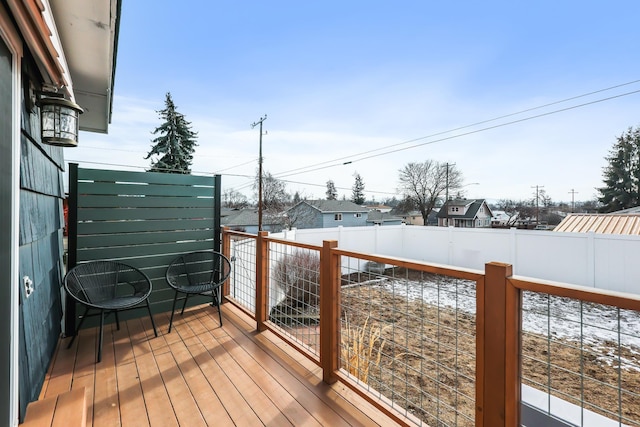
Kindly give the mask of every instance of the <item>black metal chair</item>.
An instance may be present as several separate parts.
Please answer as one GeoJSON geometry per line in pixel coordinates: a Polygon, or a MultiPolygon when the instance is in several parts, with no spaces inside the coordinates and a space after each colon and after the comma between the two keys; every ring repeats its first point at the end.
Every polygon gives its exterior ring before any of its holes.
{"type": "MultiPolygon", "coordinates": [[[[100,362],[103,344],[103,331],[105,314],[115,313],[117,328],[120,329],[118,311],[128,310],[136,308],[143,307],[142,302],[146,304],[156,338],[158,335],[148,299],[152,289],[151,281],[143,272],[136,268],[123,263],[112,261],[92,261],[75,266],[65,275],[64,286],[68,294],[75,300],[86,307],[76,331],[80,329],[90,310],[100,311],[89,315],[100,315],[100,332],[98,348],[97,362],[100,362]]],[[[77,331],[67,347],[70,348],[77,335],[77,331]]]]}
{"type": "Polygon", "coordinates": [[[179,294],[185,294],[181,315],[183,314],[189,297],[195,295],[204,295],[212,297],[212,305],[216,304],[219,314],[220,323],[222,327],[222,317],[220,308],[221,298],[221,285],[226,281],[230,274],[231,266],[229,259],[219,252],[211,251],[197,251],[177,256],[169,265],[166,272],[166,279],[169,286],[175,290],[174,298],[168,333],[171,332],[173,318],[179,294]]]}

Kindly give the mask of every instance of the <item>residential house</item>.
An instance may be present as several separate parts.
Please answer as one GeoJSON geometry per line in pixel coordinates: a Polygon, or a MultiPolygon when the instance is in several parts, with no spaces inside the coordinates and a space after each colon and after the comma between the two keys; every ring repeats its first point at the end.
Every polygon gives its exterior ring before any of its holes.
{"type": "Polygon", "coordinates": [[[297,228],[325,228],[341,226],[347,227],[366,226],[369,212],[367,208],[361,206],[349,201],[339,200],[308,200],[300,202],[285,212],[288,218],[289,226],[297,228]]]}
{"type": "Polygon", "coordinates": [[[403,222],[403,218],[394,215],[388,212],[382,212],[377,210],[373,210],[368,212],[368,217],[365,225],[371,226],[376,225],[401,225],[403,222]]]}
{"type": "MultiPolygon", "coordinates": [[[[505,211],[500,211],[494,210],[491,219],[491,226],[497,228],[501,228],[508,227],[511,223],[511,225],[515,226],[515,218],[512,218],[512,215],[507,214],[505,211]]],[[[518,214],[513,214],[516,215],[518,214]]]]}
{"type": "Polygon", "coordinates": [[[392,211],[392,207],[381,204],[371,204],[365,206],[371,211],[379,211],[383,213],[387,213],[392,211]]]}
{"type": "Polygon", "coordinates": [[[424,224],[424,220],[420,211],[415,210],[407,212],[400,212],[396,211],[392,213],[401,218],[402,218],[404,224],[409,225],[418,225],[437,226],[438,222],[437,215],[439,211],[439,208],[434,208],[429,214],[427,218],[427,224],[424,224]]]}
{"type": "MultiPolygon", "coordinates": [[[[258,225],[258,213],[257,208],[245,208],[241,209],[223,209],[221,216],[221,225],[236,231],[241,231],[249,233],[257,234],[259,226],[258,225]]],[[[280,217],[274,219],[273,215],[268,215],[264,214],[262,227],[263,231],[278,232],[282,230],[284,222],[280,217]]]]}
{"type": "Polygon", "coordinates": [[[412,211],[404,213],[400,214],[396,214],[399,216],[403,219],[404,223],[408,225],[425,225],[424,222],[422,215],[419,211],[412,211]]]}
{"type": "Polygon", "coordinates": [[[438,222],[438,226],[451,226],[465,228],[485,228],[491,226],[492,213],[485,199],[454,199],[446,202],[437,214],[438,222]]]}
{"type": "MultiPolygon", "coordinates": [[[[5,398],[0,400],[0,426],[16,426],[28,403],[37,398],[61,331],[62,306],[61,301],[61,280],[64,274],[63,242],[64,155],[62,146],[45,144],[40,121],[45,94],[61,96],[85,109],[79,120],[80,130],[106,133],[111,119],[113,87],[121,2],[117,0],[96,0],[88,2],[81,0],[0,0],[0,220],[4,226],[0,237],[0,317],[0,340],[5,343],[0,351],[0,394],[5,398]]],[[[73,145],[66,139],[49,143],[73,145]]]]}

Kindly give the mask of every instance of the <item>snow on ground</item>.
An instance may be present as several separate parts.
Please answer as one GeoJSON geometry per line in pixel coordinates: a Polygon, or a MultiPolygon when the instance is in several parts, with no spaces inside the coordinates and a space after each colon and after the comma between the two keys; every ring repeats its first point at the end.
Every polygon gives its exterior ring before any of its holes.
{"type": "MultiPolygon", "coordinates": [[[[522,326],[524,331],[553,339],[564,339],[581,345],[588,346],[600,354],[599,359],[613,366],[617,366],[619,356],[621,366],[626,369],[640,371],[640,366],[637,361],[640,356],[640,313],[599,304],[587,303],[572,299],[531,292],[525,292],[523,296],[523,319],[522,326]],[[635,361],[623,358],[615,350],[619,347],[625,348],[631,354],[637,356],[635,361]]],[[[475,314],[475,283],[471,281],[440,277],[436,280],[413,281],[389,279],[379,284],[388,292],[411,299],[421,299],[429,304],[461,310],[467,313],[475,314]]]]}

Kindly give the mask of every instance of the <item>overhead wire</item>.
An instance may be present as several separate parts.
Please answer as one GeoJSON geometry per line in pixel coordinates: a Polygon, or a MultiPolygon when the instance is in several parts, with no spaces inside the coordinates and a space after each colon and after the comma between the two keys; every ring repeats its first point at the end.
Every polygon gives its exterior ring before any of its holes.
{"type": "MultiPolygon", "coordinates": [[[[607,101],[613,99],[638,93],[640,93],[640,89],[637,90],[572,106],[523,118],[478,129],[471,131],[417,144],[359,158],[354,158],[348,162],[344,163],[338,163],[320,167],[300,171],[300,168],[289,171],[276,174],[277,178],[282,178],[294,175],[298,175],[339,166],[386,155],[444,141],[458,138],[485,131],[494,129],[559,113],[590,105],[607,101]]],[[[429,138],[436,135],[452,132],[454,130],[418,138],[385,147],[389,148],[429,138]]],[[[342,160],[346,158],[357,157],[363,154],[366,154],[382,150],[380,149],[372,150],[348,157],[337,159],[342,160]]],[[[456,129],[461,129],[473,126],[470,125],[456,129]]],[[[492,119],[484,122],[494,121],[492,119]]],[[[323,164],[329,163],[325,161],[323,164]]]]}
{"type": "MultiPolygon", "coordinates": [[[[414,138],[397,143],[362,152],[341,157],[307,166],[292,169],[274,174],[277,177],[291,176],[293,172],[302,171],[309,168],[314,168],[303,173],[323,169],[325,168],[317,168],[317,166],[341,161],[395,147],[446,134],[492,122],[510,117],[541,109],[604,92],[638,83],[640,79],[628,82],[593,91],[575,96],[533,107],[466,125],[420,137],[414,138]]],[[[628,93],[592,102],[592,103],[599,102],[635,93],[639,91],[634,91],[628,93]]],[[[353,160],[347,162],[331,165],[333,167],[353,163],[353,160]]],[[[524,120],[519,120],[505,123],[505,125],[516,123],[524,120]]],[[[572,108],[575,108],[591,104],[591,103],[586,103],[572,108]]],[[[561,112],[567,109],[561,109],[549,113],[561,112]]],[[[450,138],[445,138],[433,142],[439,142],[450,138]]],[[[540,117],[547,114],[533,116],[532,118],[540,117]]],[[[492,129],[496,127],[489,127],[484,130],[492,129]]],[[[464,136],[469,133],[466,133],[459,136],[464,136]]],[[[412,147],[421,146],[417,145],[412,147]]]]}
{"type": "MultiPolygon", "coordinates": [[[[306,183],[281,179],[287,177],[345,165],[373,158],[458,138],[551,115],[639,93],[640,89],[555,110],[474,130],[404,147],[400,146],[423,140],[507,118],[600,93],[640,82],[636,80],[594,91],[538,106],[529,108],[512,113],[481,121],[428,135],[373,149],[304,167],[297,168],[273,174],[274,178],[287,182],[304,185],[324,187],[325,184],[306,183]],[[347,160],[341,163],[334,163],[347,160]]],[[[255,162],[255,158],[247,162],[213,172],[191,171],[196,174],[215,175],[231,169],[255,162]]],[[[146,166],[128,165],[100,162],[82,161],[86,163],[108,166],[146,169],[146,166]]],[[[222,175],[250,178],[251,182],[235,187],[237,191],[251,186],[255,177],[248,175],[226,173],[222,175]]],[[[393,193],[366,190],[372,193],[389,194],[393,193]]],[[[76,160],[68,160],[65,162],[81,162],[76,160]]],[[[102,149],[101,147],[87,147],[89,148],[102,149]]],[[[132,150],[119,150],[132,152],[132,150]]]]}

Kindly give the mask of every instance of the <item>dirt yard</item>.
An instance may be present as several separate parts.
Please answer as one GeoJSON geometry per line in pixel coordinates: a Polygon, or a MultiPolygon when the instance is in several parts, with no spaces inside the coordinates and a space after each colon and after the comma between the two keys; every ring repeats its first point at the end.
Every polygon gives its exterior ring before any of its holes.
{"type": "MultiPolygon", "coordinates": [[[[475,316],[462,311],[434,306],[417,299],[412,300],[403,295],[393,295],[382,286],[374,285],[344,287],[342,301],[349,327],[343,330],[343,343],[349,350],[342,354],[343,360],[353,360],[345,369],[431,426],[473,426],[475,415],[475,316]],[[363,354],[358,361],[354,354],[358,346],[363,354]],[[366,323],[367,330],[363,332],[361,325],[366,323]],[[355,345],[358,339],[365,342],[355,345]]],[[[624,417],[623,424],[640,425],[640,400],[636,397],[640,389],[640,348],[622,348],[621,357],[629,362],[618,375],[615,343],[606,343],[598,348],[574,342],[564,339],[548,340],[540,335],[524,333],[522,345],[522,373],[523,383],[544,391],[550,389],[552,394],[577,405],[583,400],[587,409],[612,418],[620,408],[624,417]],[[601,408],[610,408],[613,414],[606,414],[601,408]],[[615,357],[601,357],[608,352],[615,357]]]]}

